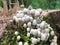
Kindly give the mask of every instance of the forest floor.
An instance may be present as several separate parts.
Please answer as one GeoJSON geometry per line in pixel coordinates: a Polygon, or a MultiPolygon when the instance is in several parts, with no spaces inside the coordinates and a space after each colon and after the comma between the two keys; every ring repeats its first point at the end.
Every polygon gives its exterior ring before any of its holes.
{"type": "MultiPolygon", "coordinates": [[[[6,23],[10,21],[8,20],[11,20],[14,15],[15,14],[11,15],[7,15],[9,16],[3,15],[1,12],[0,15],[0,38],[3,33],[5,29],[7,24],[6,23]]],[[[60,10],[48,10],[48,13],[51,13],[60,11],[60,10]]],[[[44,14],[44,13],[43,12],[43,14],[44,14]]]]}

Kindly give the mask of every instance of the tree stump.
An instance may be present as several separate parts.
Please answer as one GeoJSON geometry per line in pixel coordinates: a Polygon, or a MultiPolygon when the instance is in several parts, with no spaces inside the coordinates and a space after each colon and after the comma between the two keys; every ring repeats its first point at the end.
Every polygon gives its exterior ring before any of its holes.
{"type": "Polygon", "coordinates": [[[50,25],[51,23],[51,25],[54,29],[56,33],[57,31],[56,35],[58,36],[58,45],[60,45],[60,10],[49,10],[47,11],[42,13],[44,17],[44,21],[45,19],[50,25]]]}

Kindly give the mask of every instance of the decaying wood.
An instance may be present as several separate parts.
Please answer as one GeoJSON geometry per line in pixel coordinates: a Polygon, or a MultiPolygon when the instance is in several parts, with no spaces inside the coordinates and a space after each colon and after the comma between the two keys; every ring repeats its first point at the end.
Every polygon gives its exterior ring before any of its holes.
{"type": "Polygon", "coordinates": [[[60,10],[46,10],[42,12],[42,14],[44,17],[48,17],[50,14],[55,13],[59,13],[60,10]]]}
{"type": "Polygon", "coordinates": [[[4,14],[3,12],[4,16],[6,13],[8,16],[8,11],[7,4],[6,0],[4,0],[3,3],[3,10],[4,14]]]}
{"type": "Polygon", "coordinates": [[[49,10],[47,11],[42,13],[43,15],[46,19],[49,24],[51,24],[51,25],[54,29],[56,33],[56,34],[58,37],[58,42],[57,40],[58,44],[59,45],[60,45],[60,10],[49,10]]]}
{"type": "Polygon", "coordinates": [[[14,4],[13,2],[12,4],[11,0],[9,0],[9,7],[10,7],[9,11],[10,13],[8,14],[13,14],[17,12],[18,9],[19,11],[19,4],[18,0],[15,0],[14,4]],[[15,5],[14,6],[12,9],[11,5],[15,5]]]}
{"type": "MultiPolygon", "coordinates": [[[[12,18],[15,14],[19,8],[19,5],[18,0],[16,0],[16,1],[13,8],[12,9],[10,5],[10,9],[8,11],[7,5],[7,1],[5,0],[3,2],[3,12],[0,12],[0,38],[3,33],[5,29],[7,21],[8,23],[10,19],[11,21],[12,18]]],[[[10,0],[10,1],[11,1],[12,0],[10,0]]]]}

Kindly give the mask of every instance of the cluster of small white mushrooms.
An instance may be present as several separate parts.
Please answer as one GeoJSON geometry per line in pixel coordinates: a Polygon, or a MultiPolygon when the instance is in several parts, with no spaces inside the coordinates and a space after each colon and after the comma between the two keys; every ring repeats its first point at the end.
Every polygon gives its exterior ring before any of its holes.
{"type": "MultiPolygon", "coordinates": [[[[16,16],[13,16],[13,20],[14,20],[18,23],[20,21],[24,22],[23,23],[22,27],[23,26],[25,29],[26,27],[27,32],[26,36],[30,38],[31,38],[31,45],[34,45],[38,43],[39,42],[43,41],[47,41],[50,36],[53,36],[54,37],[52,41],[51,39],[51,44],[49,45],[57,45],[57,37],[54,32],[53,30],[48,23],[45,22],[47,21],[43,21],[43,15],[40,14],[44,11],[43,10],[39,8],[40,9],[34,9],[30,6],[29,8],[24,8],[24,9],[17,12],[16,16]]],[[[19,43],[19,45],[23,45],[23,43],[21,40],[19,43]]],[[[26,43],[24,45],[29,45],[28,42],[24,42],[26,43]]],[[[20,36],[17,36],[18,41],[20,38],[20,36]]],[[[15,32],[16,36],[18,32],[15,32]]]]}

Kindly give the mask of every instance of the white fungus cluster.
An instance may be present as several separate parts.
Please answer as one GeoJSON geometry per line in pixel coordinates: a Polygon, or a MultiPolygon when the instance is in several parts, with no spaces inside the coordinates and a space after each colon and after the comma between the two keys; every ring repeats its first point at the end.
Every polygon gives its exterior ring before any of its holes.
{"type": "Polygon", "coordinates": [[[57,36],[53,36],[55,37],[53,38],[51,44],[49,45],[58,45],[57,42],[57,36]]]}
{"type": "MultiPolygon", "coordinates": [[[[23,25],[24,29],[25,27],[27,31],[27,35],[26,33],[27,37],[29,37],[31,38],[31,43],[32,41],[31,45],[34,45],[41,41],[47,41],[50,35],[53,36],[55,35],[53,30],[48,23],[45,22],[47,21],[43,21],[43,15],[42,17],[41,13],[43,10],[39,8],[40,9],[35,9],[28,7],[30,8],[24,8],[23,10],[17,11],[19,12],[15,15],[17,16],[13,16],[13,20],[14,20],[18,23],[20,21],[24,22],[23,23],[22,27],[23,25]],[[31,36],[32,35],[34,36],[31,36]]],[[[55,37],[51,44],[52,45],[52,44],[54,45],[56,44],[54,44],[53,43],[57,42],[54,40],[56,39],[57,41],[56,37],[55,37]],[[54,42],[54,41],[55,41],[55,42],[54,42]]],[[[19,42],[19,45],[23,45],[23,42],[19,42]]],[[[25,42],[24,45],[28,45],[28,42],[25,42]]],[[[20,36],[17,36],[17,39],[20,39],[20,36]]],[[[15,32],[16,36],[18,33],[19,32],[15,32]]]]}

